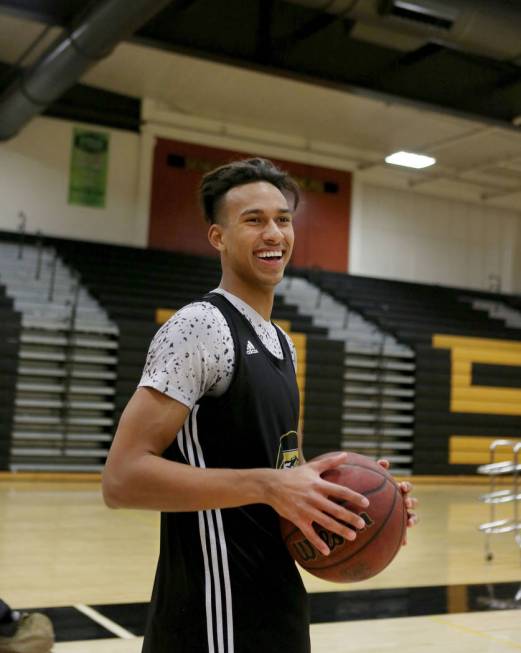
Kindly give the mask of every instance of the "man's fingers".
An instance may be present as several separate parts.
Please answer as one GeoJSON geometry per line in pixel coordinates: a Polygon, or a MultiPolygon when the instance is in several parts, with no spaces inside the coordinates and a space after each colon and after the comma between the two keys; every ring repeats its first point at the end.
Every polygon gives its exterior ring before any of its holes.
{"type": "Polygon", "coordinates": [[[317,506],[320,511],[320,517],[315,517],[316,522],[337,533],[348,539],[354,539],[352,536],[352,529],[344,525],[349,523],[355,528],[359,530],[365,528],[366,524],[364,520],[356,513],[349,510],[340,504],[326,500],[317,504],[317,506]]]}
{"type": "Polygon", "coordinates": [[[403,494],[408,494],[412,489],[412,484],[406,481],[403,481],[399,483],[399,485],[400,489],[403,494]]]}
{"type": "Polygon", "coordinates": [[[418,500],[416,498],[412,497],[407,497],[404,502],[407,509],[412,509],[416,508],[418,504],[418,500]]]}
{"type": "Polygon", "coordinates": [[[414,526],[418,523],[419,519],[416,513],[408,513],[408,517],[407,526],[410,527],[414,526]]]}
{"type": "Polygon", "coordinates": [[[348,459],[348,455],[347,452],[338,452],[338,453],[325,456],[316,460],[311,460],[308,464],[315,468],[320,474],[329,469],[332,469],[346,463],[348,459]]]}
{"type": "MultiPolygon", "coordinates": [[[[341,501],[348,502],[361,507],[368,507],[369,501],[361,494],[349,488],[339,484],[330,482],[323,479],[324,484],[320,490],[341,501]]],[[[319,474],[344,464],[348,461],[348,452],[340,452],[337,454],[333,454],[309,463],[319,474]]]]}
{"type": "Polygon", "coordinates": [[[330,550],[327,544],[322,539],[315,530],[312,524],[306,524],[299,526],[301,531],[308,541],[320,552],[325,556],[327,556],[330,554],[330,550]]]}
{"type": "Polygon", "coordinates": [[[328,544],[320,537],[320,530],[324,529],[349,541],[356,539],[356,531],[323,512],[317,510],[314,514],[313,521],[311,525],[307,522],[299,527],[301,531],[312,545],[324,555],[329,555],[330,551],[328,544]],[[318,532],[313,525],[313,523],[319,527],[318,532]]]}
{"type": "MultiPolygon", "coordinates": [[[[416,514],[414,513],[408,513],[407,525],[407,529],[408,528],[415,526],[418,522],[418,518],[416,514]]],[[[406,528],[402,542],[403,546],[407,545],[407,530],[406,528]]]]}
{"type": "Polygon", "coordinates": [[[390,462],[386,459],[380,459],[376,462],[385,469],[388,470],[390,467],[390,462]]]}
{"type": "Polygon", "coordinates": [[[320,519],[320,521],[315,522],[320,526],[341,537],[349,541],[353,541],[356,537],[356,533],[353,529],[346,526],[335,519],[323,513],[316,519],[320,519]]]}
{"type": "Polygon", "coordinates": [[[329,496],[333,497],[343,502],[347,502],[365,508],[369,506],[369,500],[363,495],[347,487],[338,484],[325,481],[323,487],[324,493],[329,496]]]}

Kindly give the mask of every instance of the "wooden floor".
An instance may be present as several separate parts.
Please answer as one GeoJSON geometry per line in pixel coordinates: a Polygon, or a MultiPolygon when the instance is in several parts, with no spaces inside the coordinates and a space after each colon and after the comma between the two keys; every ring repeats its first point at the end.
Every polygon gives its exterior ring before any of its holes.
{"type": "MultiPolygon", "coordinates": [[[[158,514],[139,511],[110,511],[102,504],[99,482],[47,481],[25,481],[2,478],[0,482],[0,596],[15,608],[146,602],[149,598],[158,550],[158,514]]],[[[477,500],[486,488],[481,485],[458,485],[417,484],[415,494],[421,500],[421,523],[410,533],[409,542],[389,568],[375,578],[360,584],[348,586],[326,583],[305,573],[305,582],[309,592],[333,592],[354,590],[472,584],[476,583],[521,582],[521,555],[511,536],[496,536],[492,541],[495,558],[491,563],[484,560],[483,536],[477,530],[478,524],[489,519],[488,508],[477,500]]],[[[521,649],[521,612],[514,610],[484,611],[316,624],[312,626],[313,653],[387,652],[416,653],[430,652],[491,653],[521,649]]],[[[53,649],[59,653],[127,653],[140,651],[140,637],[59,643],[53,649]]],[[[512,506],[503,509],[510,517],[512,506]]]]}

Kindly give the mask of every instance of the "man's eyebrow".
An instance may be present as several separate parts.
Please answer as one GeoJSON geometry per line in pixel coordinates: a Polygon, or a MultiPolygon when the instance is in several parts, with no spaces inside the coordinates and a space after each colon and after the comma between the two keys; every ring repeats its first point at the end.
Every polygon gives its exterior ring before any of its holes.
{"type": "MultiPolygon", "coordinates": [[[[241,215],[258,214],[262,214],[266,212],[263,209],[259,208],[252,208],[250,209],[246,209],[239,214],[241,215]]],[[[277,213],[292,213],[292,212],[289,208],[285,207],[277,209],[277,213]]]]}

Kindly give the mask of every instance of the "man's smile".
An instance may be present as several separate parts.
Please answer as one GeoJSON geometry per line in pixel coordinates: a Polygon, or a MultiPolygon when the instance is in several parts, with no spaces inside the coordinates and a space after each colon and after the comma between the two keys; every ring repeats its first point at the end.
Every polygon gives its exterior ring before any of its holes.
{"type": "Polygon", "coordinates": [[[255,251],[254,254],[257,259],[259,259],[264,263],[271,264],[280,262],[284,258],[285,250],[281,248],[276,249],[264,249],[255,251]]]}

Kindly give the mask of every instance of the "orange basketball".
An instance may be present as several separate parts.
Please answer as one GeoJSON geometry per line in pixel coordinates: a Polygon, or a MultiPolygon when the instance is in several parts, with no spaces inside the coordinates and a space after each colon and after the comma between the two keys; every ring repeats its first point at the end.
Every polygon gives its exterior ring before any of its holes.
{"type": "Polygon", "coordinates": [[[366,508],[359,508],[346,502],[346,507],[361,516],[366,523],[365,528],[358,531],[357,537],[354,541],[350,541],[315,524],[314,528],[319,535],[328,545],[331,551],[330,556],[325,556],[315,548],[292,522],[281,517],[281,528],[283,537],[290,554],[297,563],[312,574],[325,580],[336,582],[351,582],[364,580],[376,575],[389,565],[400,549],[407,525],[407,513],[401,491],[391,474],[370,458],[350,452],[347,463],[325,472],[322,477],[331,482],[346,486],[367,497],[371,504],[366,508]]]}

